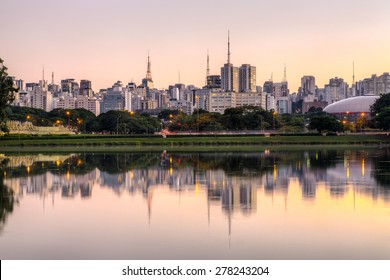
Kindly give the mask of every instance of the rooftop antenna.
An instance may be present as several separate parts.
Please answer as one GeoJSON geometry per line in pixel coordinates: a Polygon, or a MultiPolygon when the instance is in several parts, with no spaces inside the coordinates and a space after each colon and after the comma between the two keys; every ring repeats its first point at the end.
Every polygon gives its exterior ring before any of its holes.
{"type": "Polygon", "coordinates": [[[180,85],[180,69],[178,72],[178,82],[180,85]]]}
{"type": "Polygon", "coordinates": [[[230,54],[231,56],[230,47],[230,32],[228,29],[228,61],[227,61],[229,65],[230,63],[230,54]]]}
{"type": "Polygon", "coordinates": [[[52,80],[51,82],[54,86],[54,72],[52,72],[52,80]]]}
{"type": "Polygon", "coordinates": [[[286,82],[287,81],[286,70],[286,63],[284,63],[284,77],[283,81],[286,82]]]}
{"type": "Polygon", "coordinates": [[[44,70],[44,65],[43,63],[42,76],[42,88],[45,88],[46,87],[45,83],[44,70]]]}
{"type": "Polygon", "coordinates": [[[273,72],[271,72],[271,76],[270,80],[272,83],[273,79],[273,72]]]}
{"type": "Polygon", "coordinates": [[[209,51],[207,48],[207,62],[206,77],[206,86],[207,84],[207,79],[210,75],[209,59],[209,51]]]}
{"type": "Polygon", "coordinates": [[[352,83],[354,86],[355,82],[355,72],[354,61],[353,64],[353,79],[352,83]]]}

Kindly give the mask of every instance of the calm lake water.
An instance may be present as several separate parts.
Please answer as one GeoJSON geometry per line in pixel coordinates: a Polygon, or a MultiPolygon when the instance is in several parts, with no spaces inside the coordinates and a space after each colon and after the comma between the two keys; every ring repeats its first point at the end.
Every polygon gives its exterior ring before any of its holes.
{"type": "Polygon", "coordinates": [[[0,259],[390,259],[390,148],[361,150],[332,150],[237,152],[170,153],[164,152],[52,154],[0,154],[0,259]]]}

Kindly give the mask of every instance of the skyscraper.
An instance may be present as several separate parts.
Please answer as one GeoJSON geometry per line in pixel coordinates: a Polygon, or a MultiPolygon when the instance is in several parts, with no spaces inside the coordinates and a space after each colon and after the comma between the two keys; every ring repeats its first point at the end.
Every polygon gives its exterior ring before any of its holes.
{"type": "Polygon", "coordinates": [[[328,84],[325,85],[325,90],[324,88],[325,94],[325,101],[326,101],[330,104],[337,101],[347,98],[348,91],[349,85],[341,78],[336,77],[330,79],[328,84]]]}
{"type": "Polygon", "coordinates": [[[263,89],[264,92],[271,94],[273,93],[273,81],[271,80],[264,82],[263,89]]]}
{"type": "Polygon", "coordinates": [[[256,90],[256,67],[249,64],[243,64],[239,69],[239,91],[242,92],[255,92],[256,90]]]}
{"type": "Polygon", "coordinates": [[[239,86],[239,71],[238,67],[234,67],[232,63],[231,65],[230,58],[230,35],[228,32],[228,57],[227,62],[221,69],[221,87],[223,91],[231,91],[238,92],[239,86]]]}
{"type": "Polygon", "coordinates": [[[313,76],[303,76],[301,79],[301,93],[305,95],[314,94],[315,94],[316,87],[315,84],[315,77],[313,76]]]}
{"type": "Polygon", "coordinates": [[[81,80],[80,83],[79,95],[82,95],[92,97],[93,93],[91,83],[91,81],[87,80],[81,80]]]}

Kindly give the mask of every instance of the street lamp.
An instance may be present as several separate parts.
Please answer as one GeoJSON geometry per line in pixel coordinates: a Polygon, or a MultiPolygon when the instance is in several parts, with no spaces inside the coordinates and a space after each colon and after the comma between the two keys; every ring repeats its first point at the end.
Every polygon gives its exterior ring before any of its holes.
{"type": "Polygon", "coordinates": [[[66,114],[68,118],[68,128],[70,125],[70,112],[68,111],[66,111],[66,114]]]}
{"type": "Polygon", "coordinates": [[[365,120],[365,114],[363,111],[361,114],[361,120],[362,118],[361,125],[361,134],[363,132],[363,128],[365,120]]]}
{"type": "Polygon", "coordinates": [[[273,114],[273,128],[275,132],[275,117],[277,113],[274,111],[273,114]]]}
{"type": "Polygon", "coordinates": [[[196,96],[196,100],[197,114],[197,126],[198,130],[197,128],[198,131],[197,131],[199,135],[199,112],[200,104],[199,102],[200,96],[196,96]]]}

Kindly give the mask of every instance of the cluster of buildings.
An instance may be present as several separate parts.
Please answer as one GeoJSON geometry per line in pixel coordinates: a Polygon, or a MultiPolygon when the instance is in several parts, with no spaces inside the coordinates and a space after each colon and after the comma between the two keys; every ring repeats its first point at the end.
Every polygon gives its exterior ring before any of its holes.
{"type": "Polygon", "coordinates": [[[390,77],[389,72],[379,76],[374,75],[370,78],[355,82],[353,77],[353,82],[351,87],[341,78],[331,78],[328,83],[322,88],[317,87],[314,76],[302,76],[301,81],[301,86],[296,93],[290,94],[286,73],[286,67],[284,67],[284,79],[280,82],[274,82],[272,78],[264,83],[263,86],[258,86],[256,80],[256,67],[249,64],[243,64],[238,68],[231,63],[230,40],[228,36],[228,48],[227,63],[222,66],[219,75],[210,74],[209,55],[207,55],[207,65],[205,86],[201,88],[180,83],[169,86],[167,90],[159,90],[154,87],[151,71],[151,63],[148,55],[146,76],[139,85],[132,82],[127,84],[117,81],[111,88],[103,89],[96,93],[92,89],[92,83],[88,80],[81,80],[79,84],[75,79],[63,79],[60,84],[55,84],[53,72],[51,83],[46,82],[44,75],[39,83],[26,83],[22,80],[14,79],[16,85],[20,89],[12,105],[42,109],[48,111],[58,108],[67,109],[84,108],[97,115],[113,110],[126,110],[134,112],[146,112],[155,114],[164,109],[179,110],[190,115],[196,109],[222,113],[228,108],[249,105],[259,106],[268,111],[272,110],[280,114],[293,113],[304,113],[313,108],[324,108],[328,105],[344,99],[357,96],[376,95],[390,92],[390,77]]]}

